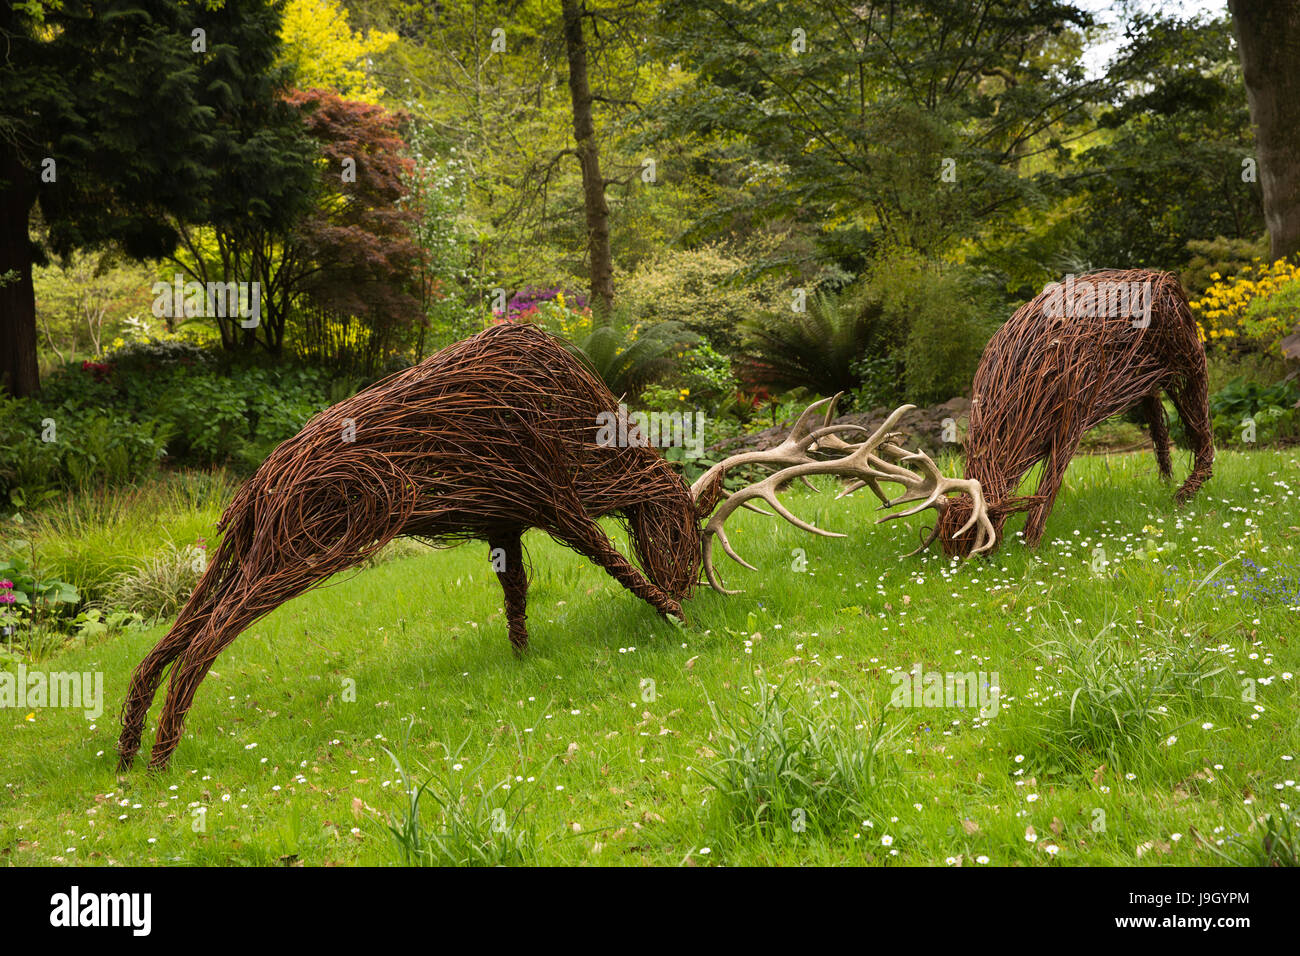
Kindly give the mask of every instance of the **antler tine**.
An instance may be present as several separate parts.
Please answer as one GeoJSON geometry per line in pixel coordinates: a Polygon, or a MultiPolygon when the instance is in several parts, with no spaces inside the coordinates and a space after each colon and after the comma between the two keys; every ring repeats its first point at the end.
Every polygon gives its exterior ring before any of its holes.
{"type": "Polygon", "coordinates": [[[732,468],[746,464],[793,465],[808,460],[808,450],[816,440],[816,432],[811,423],[814,412],[819,408],[836,400],[836,396],[811,403],[801,414],[788,436],[778,445],[766,450],[738,453],[727,458],[706,470],[691,486],[692,497],[696,500],[718,475],[732,468]]]}
{"type": "Polygon", "coordinates": [[[835,425],[829,423],[840,394],[812,403],[802,412],[788,436],[778,445],[768,449],[735,454],[710,467],[691,486],[692,497],[696,500],[718,475],[738,466],[752,464],[787,467],[815,460],[811,457],[810,450],[816,445],[820,446],[828,437],[841,432],[867,432],[862,426],[849,424],[835,425]],[[826,423],[819,427],[814,427],[814,411],[829,404],[826,423]]]}
{"type": "MultiPolygon", "coordinates": [[[[938,511],[941,519],[948,506],[947,495],[955,492],[968,494],[972,501],[972,516],[953,536],[960,537],[973,528],[978,528],[972,554],[984,553],[996,545],[996,533],[988,516],[986,503],[979,483],[976,479],[947,478],[925,452],[910,452],[892,443],[886,443],[880,450],[901,463],[916,464],[926,475],[915,482],[905,483],[907,490],[896,498],[887,502],[885,507],[891,507],[911,501],[921,501],[916,507],[881,517],[877,523],[913,515],[932,507],[938,511]]],[[[936,521],[933,531],[925,543],[912,554],[925,550],[937,538],[940,521],[936,521]]]]}
{"type": "MultiPolygon", "coordinates": [[[[893,411],[871,435],[855,446],[837,440],[821,446],[839,444],[852,450],[841,458],[822,460],[811,459],[808,450],[815,441],[843,430],[842,426],[825,426],[816,430],[799,429],[783,445],[783,456],[796,457],[789,450],[797,447],[800,460],[732,494],[714,514],[704,529],[703,564],[710,585],[724,593],[738,593],[722,587],[712,562],[712,540],[716,536],[729,556],[752,571],[753,567],[737,555],[726,536],[724,523],[738,508],[755,498],[765,501],[781,517],[803,530],[829,537],[844,536],[815,527],[792,514],[778,499],[777,492],[788,481],[817,474],[846,476],[857,480],[842,496],[867,484],[888,508],[916,500],[918,506],[877,519],[877,523],[914,515],[933,507],[940,515],[926,540],[911,555],[925,551],[937,538],[942,517],[949,506],[948,495],[955,492],[969,494],[973,508],[971,517],[957,533],[958,537],[976,528],[976,541],[971,553],[976,554],[990,550],[996,543],[996,534],[989,519],[981,487],[975,479],[947,478],[925,452],[910,452],[895,443],[902,435],[894,430],[899,420],[916,406],[904,405],[893,411]],[[881,481],[902,485],[902,493],[891,499],[880,490],[881,481]]],[[[748,460],[780,461],[776,454],[762,458],[750,456],[748,460]]],[[[805,425],[812,405],[799,420],[799,425],[805,425]]]]}
{"type": "MultiPolygon", "coordinates": [[[[865,435],[869,432],[864,426],[849,424],[833,426],[837,403],[844,393],[840,392],[835,395],[826,411],[822,429],[818,430],[824,435],[816,442],[815,451],[819,453],[828,453],[835,456],[842,457],[856,450],[859,444],[846,442],[838,434],[842,432],[857,432],[865,435]]],[[[799,481],[811,490],[817,490],[806,476],[801,476],[799,481]]]]}
{"type": "MultiPolygon", "coordinates": [[[[735,593],[720,586],[712,562],[712,538],[717,535],[727,555],[752,570],[750,565],[736,555],[725,535],[724,523],[732,513],[751,499],[761,498],[779,515],[802,530],[828,537],[841,537],[845,535],[818,528],[793,515],[778,499],[777,490],[788,481],[816,474],[851,474],[895,480],[893,476],[870,467],[874,463],[886,470],[897,470],[900,474],[898,481],[916,477],[905,469],[874,458],[872,451],[875,445],[891,436],[893,427],[901,417],[915,406],[905,405],[894,411],[878,429],[845,458],[823,461],[810,458],[806,450],[813,442],[842,430],[845,426],[827,426],[814,430],[801,429],[805,433],[795,438],[813,409],[829,400],[824,400],[806,409],[791,435],[779,449],[789,446],[801,449],[798,462],[730,495],[709,520],[704,530],[703,564],[710,584],[723,593],[735,593]]],[[[749,456],[741,455],[732,458],[752,461],[774,461],[777,457],[759,452],[749,456]]],[[[883,501],[888,499],[876,489],[883,501]]]]}
{"type": "MultiPolygon", "coordinates": [[[[748,464],[790,467],[817,462],[810,454],[813,447],[824,447],[828,440],[842,432],[867,432],[861,425],[832,425],[840,394],[811,403],[799,416],[789,434],[779,445],[767,450],[736,454],[711,467],[692,484],[691,492],[696,501],[717,477],[731,468],[748,464]],[[821,427],[814,427],[814,414],[825,406],[821,427]]],[[[762,481],[735,492],[723,492],[724,500],[705,528],[702,554],[704,569],[710,584],[721,593],[738,593],[724,588],[718,580],[712,561],[713,537],[718,538],[728,556],[745,566],[754,569],[733,550],[723,527],[726,518],[740,506],[768,517],[773,515],[748,503],[752,498],[760,498],[772,506],[775,512],[805,530],[818,534],[833,535],[803,521],[792,514],[775,497],[777,487],[785,482],[784,478],[776,482],[762,481]]]]}
{"type": "MultiPolygon", "coordinates": [[[[829,433],[817,442],[816,451],[844,454],[851,453],[858,445],[843,441],[836,433],[829,433]]],[[[843,392],[836,394],[826,412],[823,424],[823,430],[829,429],[833,422],[837,403],[843,392]]],[[[835,431],[857,431],[866,434],[867,428],[857,425],[846,425],[835,431]]],[[[808,480],[804,479],[806,485],[808,480]]]]}
{"type": "Polygon", "coordinates": [[[845,537],[845,535],[819,528],[801,519],[788,510],[777,496],[777,488],[798,475],[817,472],[803,472],[802,469],[815,468],[828,462],[809,461],[779,471],[734,493],[724,501],[710,518],[703,532],[703,566],[710,584],[721,593],[733,594],[741,592],[720,586],[712,561],[712,541],[715,536],[728,556],[749,570],[757,570],[737,554],[731,545],[725,531],[725,522],[737,509],[753,498],[759,498],[766,502],[775,513],[802,530],[825,537],[845,537]]]}

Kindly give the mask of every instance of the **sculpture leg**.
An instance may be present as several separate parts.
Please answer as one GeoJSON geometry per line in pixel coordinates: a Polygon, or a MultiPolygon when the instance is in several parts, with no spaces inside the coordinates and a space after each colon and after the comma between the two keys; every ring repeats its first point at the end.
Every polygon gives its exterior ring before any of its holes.
{"type": "Polygon", "coordinates": [[[1171,476],[1170,438],[1163,404],[1158,390],[1143,400],[1144,411],[1149,424],[1152,443],[1161,478],[1168,480],[1171,476]]]}
{"type": "Polygon", "coordinates": [[[524,566],[521,538],[523,532],[516,530],[489,537],[489,545],[493,564],[503,589],[510,642],[517,655],[527,649],[526,604],[528,583],[527,572],[524,566]]]}
{"type": "Polygon", "coordinates": [[[1181,506],[1194,496],[1202,484],[1211,477],[1214,456],[1213,433],[1208,410],[1208,385],[1203,372],[1184,381],[1170,386],[1167,390],[1176,408],[1194,455],[1192,472],[1176,494],[1176,500],[1181,506]]]}
{"type": "Polygon", "coordinates": [[[1068,466],[1078,446],[1081,435],[1071,434],[1067,439],[1054,446],[1044,462],[1044,469],[1035,494],[1042,499],[1030,507],[1023,532],[1026,544],[1036,548],[1045,532],[1045,526],[1061,487],[1068,466]]]}
{"type": "Polygon", "coordinates": [[[166,668],[181,654],[204,624],[203,620],[186,619],[183,615],[141,662],[132,674],[128,692],[122,708],[123,727],[117,747],[119,758],[118,768],[120,772],[129,769],[139,748],[144,722],[166,668]]]}

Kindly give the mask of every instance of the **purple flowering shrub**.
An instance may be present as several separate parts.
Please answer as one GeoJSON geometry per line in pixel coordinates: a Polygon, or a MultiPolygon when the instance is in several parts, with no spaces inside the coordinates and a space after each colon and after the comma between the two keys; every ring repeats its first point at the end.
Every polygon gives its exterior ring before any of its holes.
{"type": "Polygon", "coordinates": [[[559,287],[545,287],[527,286],[517,291],[507,302],[505,311],[494,310],[494,325],[509,321],[536,324],[557,335],[572,340],[591,330],[591,312],[585,295],[559,287]]]}

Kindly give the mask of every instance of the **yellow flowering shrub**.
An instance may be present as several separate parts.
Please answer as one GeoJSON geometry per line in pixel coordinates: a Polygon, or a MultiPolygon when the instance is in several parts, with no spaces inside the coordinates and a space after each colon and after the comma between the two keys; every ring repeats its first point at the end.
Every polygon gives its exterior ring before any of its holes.
{"type": "Polygon", "coordinates": [[[1238,275],[1225,278],[1217,272],[1211,274],[1212,284],[1201,297],[1189,302],[1197,322],[1199,338],[1208,346],[1217,345],[1238,348],[1251,346],[1269,348],[1282,336],[1290,332],[1296,320],[1293,304],[1300,293],[1300,265],[1280,259],[1268,265],[1258,258],[1238,275]]]}

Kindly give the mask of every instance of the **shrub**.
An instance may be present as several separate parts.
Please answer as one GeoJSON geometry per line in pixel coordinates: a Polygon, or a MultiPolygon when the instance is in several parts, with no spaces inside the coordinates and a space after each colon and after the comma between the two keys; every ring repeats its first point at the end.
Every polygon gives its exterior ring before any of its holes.
{"type": "Polygon", "coordinates": [[[593,327],[592,312],[584,296],[556,287],[547,288],[527,287],[508,300],[505,314],[494,312],[494,323],[498,324],[505,321],[526,322],[538,325],[554,335],[573,341],[589,334],[593,327]]]}
{"type": "Polygon", "coordinates": [[[48,378],[39,396],[20,400],[0,400],[0,496],[20,487],[32,493],[51,488],[67,489],[134,482],[152,473],[165,455],[175,464],[206,466],[229,463],[244,471],[255,469],[276,445],[297,433],[316,412],[356,390],[357,380],[331,381],[324,370],[294,366],[235,366],[224,370],[202,349],[177,341],[151,342],[120,348],[106,365],[71,363],[48,378]]]}
{"type": "Polygon", "coordinates": [[[672,370],[675,358],[682,346],[694,340],[694,335],[673,322],[662,322],[648,326],[633,325],[615,316],[573,343],[573,350],[586,360],[615,396],[635,399],[643,389],[672,370]]]}
{"type": "Polygon", "coordinates": [[[173,458],[187,464],[205,465],[231,463],[246,471],[255,468],[276,445],[297,433],[313,415],[329,404],[323,372],[304,368],[268,369],[253,367],[232,370],[229,376],[174,375],[141,412],[168,424],[176,438],[169,450],[173,458]]]}
{"type": "Polygon", "coordinates": [[[112,367],[125,377],[134,377],[176,367],[191,369],[212,369],[216,363],[216,354],[192,342],[176,339],[158,339],[154,338],[125,344],[112,350],[110,356],[112,367]]]}
{"type": "Polygon", "coordinates": [[[139,480],[156,470],[171,431],[167,423],[156,421],[136,421],[95,409],[81,409],[69,404],[49,406],[32,399],[0,399],[0,498],[7,500],[19,488],[31,495],[49,489],[83,489],[99,483],[118,484],[139,480]]]}
{"type": "Polygon", "coordinates": [[[523,316],[536,311],[545,304],[554,304],[578,313],[589,311],[585,295],[558,287],[525,286],[514,294],[507,303],[505,318],[523,321],[528,321],[523,316]]]}
{"type": "Polygon", "coordinates": [[[1300,264],[1290,264],[1283,258],[1270,264],[1254,263],[1235,275],[1226,277],[1216,271],[1210,275],[1214,283],[1199,297],[1191,300],[1190,305],[1198,323],[1198,333],[1208,349],[1216,348],[1238,351],[1268,351],[1274,348],[1279,338],[1291,331],[1300,318],[1300,264]]]}
{"type": "Polygon", "coordinates": [[[54,575],[49,567],[39,562],[37,553],[29,541],[6,535],[0,543],[0,640],[6,653],[12,653],[15,644],[19,645],[23,653],[34,658],[40,658],[57,647],[81,597],[76,587],[54,575]]]}
{"type": "Polygon", "coordinates": [[[1186,247],[1191,256],[1179,276],[1181,284],[1192,298],[1199,298],[1216,280],[1213,275],[1235,275],[1248,269],[1268,255],[1267,235],[1257,240],[1231,239],[1221,236],[1207,240],[1190,240],[1186,247]]]}
{"type": "Polygon", "coordinates": [[[733,256],[717,245],[706,245],[690,250],[672,250],[664,253],[617,281],[620,304],[644,322],[674,322],[695,333],[720,352],[736,354],[741,344],[740,327],[758,313],[774,310],[790,301],[789,293],[774,277],[741,284],[747,260],[733,256]]]}
{"type": "Polygon", "coordinates": [[[879,300],[885,327],[903,338],[901,347],[888,353],[903,367],[903,398],[918,405],[930,404],[968,393],[984,347],[999,321],[978,288],[973,275],[963,269],[947,267],[914,256],[902,255],[882,260],[872,271],[870,287],[879,300]]]}
{"type": "Polygon", "coordinates": [[[1295,437],[1300,431],[1300,414],[1295,407],[1300,398],[1300,387],[1292,380],[1285,380],[1266,386],[1238,377],[1210,397],[1210,408],[1216,441],[1223,444],[1242,443],[1264,443],[1295,437]]]}
{"type": "Polygon", "coordinates": [[[902,398],[920,405],[943,401],[968,391],[983,347],[994,327],[984,296],[980,294],[970,273],[908,255],[900,255],[878,261],[867,280],[840,294],[821,293],[813,297],[806,312],[782,311],[765,314],[745,326],[749,345],[742,375],[754,383],[776,388],[806,387],[821,394],[866,389],[857,399],[873,406],[902,398]]]}
{"type": "Polygon", "coordinates": [[[714,414],[726,414],[732,412],[739,383],[733,374],[731,359],[702,340],[676,353],[676,369],[660,384],[647,388],[642,395],[642,401],[649,408],[665,411],[679,410],[687,402],[694,408],[703,408],[714,414]]]}
{"type": "Polygon", "coordinates": [[[805,311],[777,311],[758,316],[743,325],[746,338],[740,374],[747,383],[780,390],[803,387],[824,394],[855,390],[860,385],[857,364],[879,334],[882,315],[879,302],[858,300],[848,294],[818,293],[811,298],[805,311]]]}
{"type": "Polygon", "coordinates": [[[897,406],[902,400],[903,367],[901,361],[887,354],[860,357],[854,364],[854,371],[860,384],[853,395],[852,407],[863,411],[884,406],[897,406]]]}

